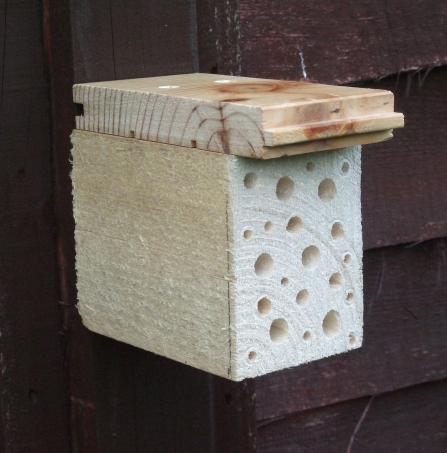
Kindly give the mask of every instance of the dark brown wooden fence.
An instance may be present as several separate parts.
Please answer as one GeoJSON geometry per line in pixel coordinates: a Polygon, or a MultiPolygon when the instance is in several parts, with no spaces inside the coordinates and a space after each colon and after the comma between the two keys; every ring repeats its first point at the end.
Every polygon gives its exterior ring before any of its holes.
{"type": "Polygon", "coordinates": [[[2,452],[144,453],[365,452],[447,452],[447,188],[447,3],[434,0],[404,0],[342,2],[289,0],[42,0],[1,0],[0,5],[0,446],[2,452]],[[396,132],[393,141],[364,147],[362,193],[365,257],[365,344],[360,350],[236,384],[87,331],[82,325],[76,307],[69,135],[74,126],[73,83],[194,72],[206,72],[348,84],[390,89],[396,95],[396,110],[406,114],[406,128],[396,132]]]}

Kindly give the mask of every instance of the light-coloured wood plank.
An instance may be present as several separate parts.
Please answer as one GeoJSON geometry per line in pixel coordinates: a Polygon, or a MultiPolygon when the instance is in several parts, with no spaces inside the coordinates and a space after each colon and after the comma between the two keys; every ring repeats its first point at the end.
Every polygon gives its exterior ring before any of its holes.
{"type": "Polygon", "coordinates": [[[74,131],[73,136],[73,173],[79,307],[85,325],[94,331],[232,380],[253,377],[357,348],[362,343],[362,247],[360,203],[360,151],[358,147],[265,161],[84,131],[74,131]]]}
{"type": "MultiPolygon", "coordinates": [[[[403,126],[403,115],[394,112],[393,95],[388,91],[314,84],[307,83],[203,74],[185,74],[172,76],[92,83],[75,85],[73,90],[75,102],[84,105],[84,115],[76,118],[77,129],[201,149],[211,151],[263,159],[280,155],[280,151],[271,149],[288,144],[288,154],[300,154],[303,147],[293,145],[369,133],[369,139],[381,140],[384,134],[371,134],[403,126]]],[[[328,149],[329,141],[305,148],[315,151],[328,149]]]]}

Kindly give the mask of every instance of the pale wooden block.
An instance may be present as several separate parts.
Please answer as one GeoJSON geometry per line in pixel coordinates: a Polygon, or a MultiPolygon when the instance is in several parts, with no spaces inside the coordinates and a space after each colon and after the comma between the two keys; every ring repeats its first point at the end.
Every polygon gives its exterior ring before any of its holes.
{"type": "Polygon", "coordinates": [[[338,148],[358,144],[372,143],[392,138],[392,128],[403,127],[403,115],[394,111],[394,95],[389,91],[325,85],[300,82],[249,78],[208,74],[186,74],[160,77],[79,84],[73,87],[74,101],[83,105],[84,115],[76,117],[76,129],[201,149],[211,151],[263,159],[338,148]]]}
{"type": "Polygon", "coordinates": [[[76,130],[73,134],[73,173],[79,307],[84,324],[94,331],[232,380],[241,380],[357,348],[362,343],[362,251],[360,197],[360,147],[262,161],[243,157],[76,130]]]}

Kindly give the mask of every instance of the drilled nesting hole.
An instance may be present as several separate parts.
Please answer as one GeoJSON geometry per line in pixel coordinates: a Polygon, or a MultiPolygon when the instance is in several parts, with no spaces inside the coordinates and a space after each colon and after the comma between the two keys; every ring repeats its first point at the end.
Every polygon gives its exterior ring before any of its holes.
{"type": "Polygon", "coordinates": [[[296,297],[296,301],[299,306],[304,307],[309,302],[310,298],[308,290],[304,289],[300,291],[299,292],[296,297]]]}
{"type": "Polygon", "coordinates": [[[253,362],[254,361],[257,359],[257,353],[254,351],[250,351],[248,355],[248,360],[253,362]]]}
{"type": "Polygon", "coordinates": [[[329,284],[332,290],[337,290],[341,289],[342,285],[342,278],[340,273],[336,273],[332,274],[329,280],[329,284]]]}
{"type": "Polygon", "coordinates": [[[328,337],[332,338],[339,334],[340,328],[340,317],[339,313],[334,310],[330,310],[327,314],[324,319],[322,325],[324,334],[328,337]]]}
{"type": "Polygon", "coordinates": [[[273,229],[273,223],[270,221],[268,221],[264,226],[265,231],[269,232],[270,231],[273,229]]]}
{"type": "Polygon", "coordinates": [[[272,304],[270,300],[266,297],[264,297],[258,301],[258,311],[262,316],[266,316],[271,312],[272,304]]]}
{"type": "Polygon", "coordinates": [[[129,138],[135,138],[135,131],[131,130],[129,132],[129,138]]]}
{"type": "Polygon", "coordinates": [[[252,172],[251,172],[247,174],[246,175],[244,179],[244,184],[247,189],[252,189],[256,187],[258,180],[256,173],[252,172]]]}
{"type": "Polygon", "coordinates": [[[281,178],[280,178],[277,184],[276,191],[277,198],[282,201],[286,201],[292,198],[294,191],[294,183],[292,179],[286,176],[281,178]]]}
{"type": "Polygon", "coordinates": [[[281,285],[285,287],[287,287],[289,284],[289,279],[284,277],[284,278],[281,279],[281,285]]]}
{"type": "Polygon", "coordinates": [[[270,337],[273,342],[278,343],[285,341],[289,334],[288,325],[287,321],[281,318],[273,321],[270,328],[270,337]]]}
{"type": "Polygon", "coordinates": [[[348,162],[344,162],[341,169],[343,174],[347,174],[349,172],[350,166],[348,162]]]}
{"type": "Polygon", "coordinates": [[[319,249],[316,246],[312,245],[306,248],[305,248],[302,254],[302,262],[304,267],[311,270],[315,269],[319,266],[321,257],[319,249]]]}
{"type": "Polygon", "coordinates": [[[243,234],[244,239],[248,240],[252,239],[253,235],[253,232],[250,230],[245,230],[243,234]]]}
{"type": "Polygon", "coordinates": [[[274,262],[270,255],[266,253],[262,253],[257,259],[254,266],[256,275],[262,278],[269,278],[272,274],[273,272],[274,262]]]}
{"type": "Polygon", "coordinates": [[[290,219],[287,225],[286,230],[292,233],[299,233],[303,228],[303,222],[299,217],[295,216],[291,218],[290,219]]]}
{"type": "Polygon", "coordinates": [[[306,166],[306,169],[310,172],[314,171],[315,167],[315,163],[311,161],[309,161],[306,166]]]}
{"type": "Polygon", "coordinates": [[[351,255],[347,253],[347,254],[344,255],[343,260],[343,261],[345,265],[349,265],[351,263],[352,259],[351,255]]]}
{"type": "Polygon", "coordinates": [[[354,298],[354,293],[352,291],[348,291],[346,297],[346,301],[349,305],[350,304],[353,302],[354,298]]]}
{"type": "Polygon", "coordinates": [[[343,238],[344,236],[344,231],[343,226],[341,222],[336,222],[332,225],[331,232],[332,238],[335,240],[339,240],[343,238]]]}
{"type": "Polygon", "coordinates": [[[328,202],[334,199],[334,198],[336,194],[336,188],[335,184],[333,180],[329,178],[325,178],[320,184],[318,188],[318,195],[323,202],[328,202]]]}
{"type": "Polygon", "coordinates": [[[305,331],[303,335],[303,340],[306,341],[310,341],[311,337],[311,333],[309,331],[305,331]]]}

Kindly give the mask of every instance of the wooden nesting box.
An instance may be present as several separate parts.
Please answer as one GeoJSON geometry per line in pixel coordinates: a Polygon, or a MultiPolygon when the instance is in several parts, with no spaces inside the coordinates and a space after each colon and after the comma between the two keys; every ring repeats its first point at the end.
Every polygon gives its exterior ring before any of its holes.
{"type": "Polygon", "coordinates": [[[186,75],[74,85],[74,101],[83,105],[83,115],[76,118],[76,130],[73,134],[73,185],[76,238],[79,310],[88,329],[232,380],[253,377],[360,347],[362,340],[362,245],[360,195],[360,144],[390,139],[392,128],[403,127],[403,116],[393,112],[393,95],[387,91],[203,74],[186,75]]]}

